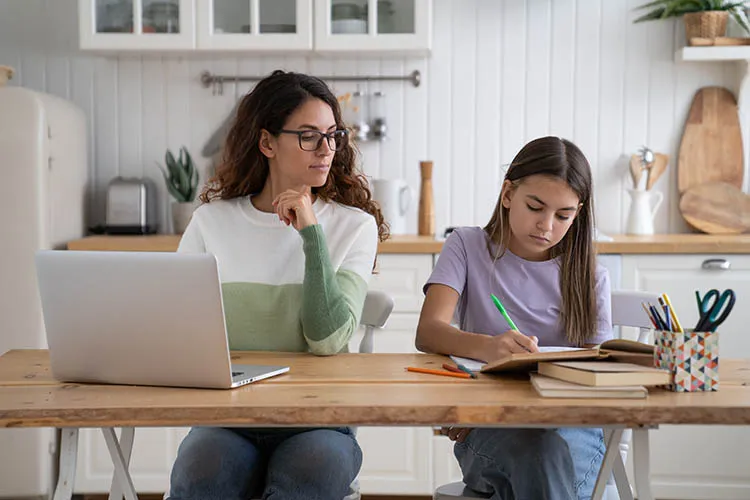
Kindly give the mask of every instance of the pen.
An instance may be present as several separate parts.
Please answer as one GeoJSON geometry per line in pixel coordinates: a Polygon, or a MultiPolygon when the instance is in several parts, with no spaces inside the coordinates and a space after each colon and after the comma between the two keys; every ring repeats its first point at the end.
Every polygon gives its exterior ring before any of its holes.
{"type": "Polygon", "coordinates": [[[498,298],[493,294],[490,295],[496,307],[502,315],[512,330],[518,331],[518,328],[509,316],[504,307],[498,298]]]}
{"type": "Polygon", "coordinates": [[[658,297],[658,302],[665,314],[665,324],[668,331],[672,331],[672,323],[670,311],[670,307],[666,303],[662,297],[658,297]]]}
{"type": "Polygon", "coordinates": [[[656,322],[648,307],[645,302],[642,302],[641,304],[646,313],[655,329],[659,330],[659,326],[656,322]]]}
{"type": "Polygon", "coordinates": [[[441,366],[446,370],[457,373],[465,373],[469,374],[471,378],[477,378],[477,376],[466,367],[458,363],[454,366],[447,363],[445,363],[441,366]]]}
{"type": "Polygon", "coordinates": [[[410,372],[414,372],[421,373],[439,375],[448,376],[468,379],[472,377],[464,372],[458,373],[450,371],[445,370],[433,369],[418,367],[407,367],[406,370],[410,372]]]}
{"type": "Polygon", "coordinates": [[[669,308],[674,328],[674,331],[681,333],[684,331],[679,321],[674,308],[667,294],[665,292],[662,296],[665,302],[669,308]]]}

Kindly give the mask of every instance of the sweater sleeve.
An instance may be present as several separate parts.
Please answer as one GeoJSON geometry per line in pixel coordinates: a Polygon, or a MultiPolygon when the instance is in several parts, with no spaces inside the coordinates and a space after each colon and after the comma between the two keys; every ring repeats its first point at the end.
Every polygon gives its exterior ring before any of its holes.
{"type": "Polygon", "coordinates": [[[180,240],[177,251],[185,253],[206,253],[206,247],[204,239],[201,233],[200,227],[197,220],[197,215],[194,213],[187,227],[180,240]]]}
{"type": "Polygon", "coordinates": [[[373,219],[372,224],[365,224],[360,227],[360,231],[339,270],[335,271],[331,262],[324,232],[320,225],[309,226],[299,231],[303,241],[305,261],[301,314],[302,330],[311,352],[318,355],[332,355],[344,350],[358,326],[366,296],[369,272],[363,274],[363,269],[371,269],[373,264],[377,247],[377,230],[373,219]]]}

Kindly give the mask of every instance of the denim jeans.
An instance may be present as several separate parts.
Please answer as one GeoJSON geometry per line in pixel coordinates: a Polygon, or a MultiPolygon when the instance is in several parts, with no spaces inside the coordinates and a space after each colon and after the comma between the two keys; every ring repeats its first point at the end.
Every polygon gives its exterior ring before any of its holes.
{"type": "Polygon", "coordinates": [[[593,428],[528,429],[478,428],[470,432],[463,443],[457,443],[453,449],[462,471],[465,484],[473,490],[490,495],[492,500],[553,500],[590,499],[605,450],[602,430],[593,428]]]}
{"type": "Polygon", "coordinates": [[[357,475],[361,466],[362,452],[350,428],[325,429],[239,428],[202,428],[192,428],[180,445],[177,457],[171,473],[169,500],[247,500],[254,497],[272,500],[333,500],[343,499],[349,492],[350,485],[357,475]]]}

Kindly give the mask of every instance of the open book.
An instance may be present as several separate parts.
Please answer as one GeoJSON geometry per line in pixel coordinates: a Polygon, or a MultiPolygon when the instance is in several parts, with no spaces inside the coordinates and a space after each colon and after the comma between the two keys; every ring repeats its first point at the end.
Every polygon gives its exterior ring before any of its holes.
{"type": "Polygon", "coordinates": [[[480,371],[484,373],[515,371],[535,371],[539,362],[608,359],[633,363],[645,366],[653,366],[653,358],[654,346],[624,339],[613,339],[591,348],[542,347],[538,353],[515,353],[485,364],[480,361],[455,356],[451,356],[452,361],[462,365],[472,371],[480,371]]]}

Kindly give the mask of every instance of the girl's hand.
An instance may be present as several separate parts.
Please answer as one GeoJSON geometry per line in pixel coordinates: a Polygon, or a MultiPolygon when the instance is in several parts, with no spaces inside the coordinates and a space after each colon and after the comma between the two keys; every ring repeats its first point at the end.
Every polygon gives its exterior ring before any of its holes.
{"type": "Polygon", "coordinates": [[[490,338],[491,347],[488,353],[489,362],[505,357],[513,353],[534,353],[540,351],[537,345],[538,339],[536,336],[527,336],[520,332],[515,330],[509,330],[501,334],[490,338]]]}
{"type": "Polygon", "coordinates": [[[474,428],[468,428],[460,427],[462,428],[446,427],[441,427],[440,431],[441,435],[448,436],[451,441],[455,441],[459,443],[462,443],[473,429],[474,428]]]}
{"type": "Polygon", "coordinates": [[[272,203],[275,210],[281,221],[288,225],[292,225],[298,231],[311,225],[317,224],[317,220],[313,211],[311,198],[309,193],[302,193],[289,189],[278,195],[272,203]]]}

